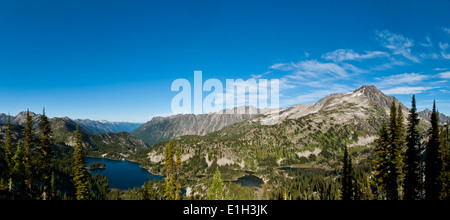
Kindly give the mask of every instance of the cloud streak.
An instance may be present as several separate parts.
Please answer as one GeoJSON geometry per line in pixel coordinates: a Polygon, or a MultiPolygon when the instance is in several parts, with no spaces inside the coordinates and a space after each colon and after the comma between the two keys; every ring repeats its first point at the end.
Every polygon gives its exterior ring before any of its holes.
{"type": "Polygon", "coordinates": [[[411,54],[411,49],[414,45],[413,40],[411,40],[407,38],[400,34],[394,34],[386,30],[382,31],[376,31],[378,39],[383,47],[384,47],[391,50],[394,55],[400,55],[416,63],[420,63],[420,59],[416,56],[411,54]]]}
{"type": "Polygon", "coordinates": [[[450,44],[446,43],[439,42],[439,46],[441,50],[441,54],[444,59],[450,59],[450,54],[446,54],[448,53],[446,52],[449,47],[449,45],[450,44]]]}
{"type": "Polygon", "coordinates": [[[389,57],[389,54],[385,52],[377,51],[369,51],[364,53],[366,54],[361,54],[357,53],[351,49],[350,50],[340,49],[326,54],[321,57],[326,60],[331,60],[335,62],[338,62],[356,60],[361,61],[361,60],[377,58],[384,57],[389,57]]]}
{"type": "Polygon", "coordinates": [[[400,86],[402,87],[397,87],[389,89],[383,90],[381,91],[387,95],[406,95],[419,94],[432,89],[439,88],[437,87],[425,87],[419,86],[415,87],[409,86],[400,86]]]}
{"type": "Polygon", "coordinates": [[[425,80],[429,78],[429,76],[416,73],[405,73],[403,74],[393,75],[385,77],[378,78],[374,78],[380,81],[374,84],[379,88],[385,88],[390,86],[399,85],[409,84],[410,85],[423,82],[425,80]]]}

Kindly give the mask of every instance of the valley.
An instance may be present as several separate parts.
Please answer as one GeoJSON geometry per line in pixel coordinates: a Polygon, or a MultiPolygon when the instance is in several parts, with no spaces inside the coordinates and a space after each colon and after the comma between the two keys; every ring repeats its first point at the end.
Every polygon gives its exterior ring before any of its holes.
{"type": "MultiPolygon", "coordinates": [[[[300,199],[338,199],[341,185],[339,180],[345,148],[350,147],[357,178],[360,183],[371,176],[375,142],[383,122],[388,122],[391,103],[396,103],[400,108],[406,125],[409,109],[393,97],[387,96],[373,86],[365,86],[346,94],[331,94],[314,104],[294,106],[280,110],[280,120],[275,125],[265,125],[265,121],[272,119],[272,110],[258,110],[256,114],[224,114],[220,112],[201,115],[181,115],[154,118],[149,122],[142,124],[132,131],[104,132],[98,131],[108,131],[115,123],[84,120],[74,120],[66,117],[50,119],[53,144],[58,153],[55,160],[65,164],[70,164],[67,158],[75,144],[75,132],[78,124],[86,156],[100,159],[86,159],[92,162],[105,160],[137,162],[141,168],[147,169],[150,182],[154,181],[159,197],[163,195],[161,185],[166,174],[165,155],[169,142],[180,146],[180,159],[183,169],[180,179],[186,198],[205,198],[213,175],[220,170],[222,180],[226,183],[229,199],[288,199],[283,191],[284,185],[305,182],[316,187],[329,187],[318,192],[310,188],[301,193],[300,199]],[[110,124],[101,129],[104,124],[110,124]],[[322,179],[318,182],[309,182],[322,179]]],[[[118,187],[114,182],[110,182],[112,188],[117,188],[121,191],[111,191],[101,197],[106,198],[130,198],[128,193],[144,190],[140,186],[147,184],[142,178],[132,187],[118,187]]],[[[11,117],[11,134],[13,142],[23,138],[23,131],[26,121],[26,111],[11,117]]],[[[40,137],[39,127],[41,115],[30,113],[33,130],[33,138],[36,142],[40,137]]],[[[7,118],[6,114],[0,114],[0,143],[6,142],[7,118]]],[[[430,126],[428,115],[424,112],[420,118],[419,133],[426,133],[430,126]]],[[[93,170],[92,174],[102,174],[102,171],[93,170]]],[[[125,177],[114,176],[116,182],[125,177]]],[[[111,168],[107,165],[109,171],[122,168],[111,168]]]]}

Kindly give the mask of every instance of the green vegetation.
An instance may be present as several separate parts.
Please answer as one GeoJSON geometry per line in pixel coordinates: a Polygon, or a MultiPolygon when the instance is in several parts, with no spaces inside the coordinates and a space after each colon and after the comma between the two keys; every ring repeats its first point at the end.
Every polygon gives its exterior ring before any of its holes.
{"type": "MultiPolygon", "coordinates": [[[[353,200],[449,199],[450,160],[448,126],[439,126],[435,107],[433,112],[431,128],[429,132],[418,119],[413,98],[413,106],[408,117],[408,124],[404,124],[403,106],[392,103],[390,115],[386,115],[383,110],[376,107],[363,109],[369,116],[362,119],[356,114],[344,119],[338,117],[344,112],[354,111],[359,105],[348,105],[348,109],[340,108],[328,109],[296,119],[286,119],[278,124],[266,126],[250,121],[241,122],[205,136],[186,136],[156,144],[150,148],[128,133],[110,134],[106,133],[94,135],[87,133],[67,119],[47,119],[44,113],[38,126],[33,126],[29,111],[24,127],[7,124],[0,148],[0,199],[95,200],[185,200],[229,199],[248,200],[258,199],[311,200],[353,200]],[[125,159],[136,162],[153,173],[166,176],[165,180],[144,182],[142,187],[125,190],[110,189],[106,176],[92,175],[87,172],[84,160],[85,156],[101,157],[115,159],[125,159]],[[264,181],[254,187],[248,187],[234,182],[250,174],[264,181]],[[347,120],[344,124],[333,120],[347,120]],[[379,118],[386,118],[385,123],[379,118]],[[419,181],[424,176],[425,182],[419,181]]],[[[89,169],[101,168],[103,164],[90,164],[89,169]]]]}
{"type": "Polygon", "coordinates": [[[74,163],[73,165],[74,175],[73,179],[75,187],[76,195],[76,199],[79,200],[84,200],[88,199],[88,175],[87,171],[85,167],[85,163],[84,158],[85,158],[83,149],[81,137],[78,126],[77,127],[75,135],[75,142],[74,163]]]}
{"type": "Polygon", "coordinates": [[[101,162],[96,162],[94,163],[90,163],[87,168],[89,170],[95,170],[106,169],[106,167],[105,163],[101,162]]]}

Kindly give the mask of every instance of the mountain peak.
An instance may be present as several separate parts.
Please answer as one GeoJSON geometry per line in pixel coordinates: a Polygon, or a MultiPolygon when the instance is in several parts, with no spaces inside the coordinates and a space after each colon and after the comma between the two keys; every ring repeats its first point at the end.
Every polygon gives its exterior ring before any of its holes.
{"type": "Polygon", "coordinates": [[[383,94],[383,92],[382,92],[373,85],[365,85],[360,88],[354,91],[354,93],[361,92],[359,93],[368,94],[381,94],[379,93],[383,94]]]}

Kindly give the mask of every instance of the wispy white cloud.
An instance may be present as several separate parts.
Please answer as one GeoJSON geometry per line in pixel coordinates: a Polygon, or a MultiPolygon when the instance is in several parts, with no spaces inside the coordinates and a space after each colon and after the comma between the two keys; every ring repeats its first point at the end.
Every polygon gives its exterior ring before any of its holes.
{"type": "Polygon", "coordinates": [[[350,64],[344,63],[323,62],[316,60],[304,60],[296,63],[286,63],[274,64],[269,68],[273,71],[280,71],[282,75],[280,79],[280,96],[284,98],[280,101],[282,105],[287,105],[311,103],[316,101],[332,93],[347,92],[354,89],[338,82],[343,81],[348,82],[349,78],[365,71],[358,68],[350,64]],[[296,90],[295,94],[291,92],[296,90]]]}
{"type": "Polygon", "coordinates": [[[420,59],[416,56],[411,53],[411,49],[410,48],[414,46],[413,40],[409,39],[400,34],[394,34],[386,30],[382,31],[377,31],[377,36],[382,46],[391,50],[394,55],[400,55],[416,63],[420,63],[420,59]]]}
{"type": "Polygon", "coordinates": [[[430,37],[428,35],[426,38],[426,43],[421,43],[420,45],[424,47],[432,47],[433,46],[433,42],[432,44],[430,37]]]}
{"type": "Polygon", "coordinates": [[[350,73],[355,72],[363,72],[360,69],[350,64],[344,64],[328,63],[320,62],[316,60],[308,60],[295,63],[275,64],[270,67],[271,69],[280,71],[291,72],[290,74],[285,77],[295,79],[323,79],[323,77],[336,77],[334,78],[343,77],[348,77],[350,73]]]}
{"type": "Polygon", "coordinates": [[[439,74],[439,77],[443,79],[450,79],[450,71],[446,72],[443,72],[439,74]]]}
{"type": "Polygon", "coordinates": [[[400,86],[402,87],[397,87],[389,89],[383,90],[381,91],[387,95],[406,95],[419,94],[432,89],[439,88],[437,87],[425,87],[419,86],[415,87],[409,86],[400,86]]]}
{"type": "Polygon", "coordinates": [[[396,85],[402,85],[406,84],[411,85],[415,84],[420,83],[429,78],[429,76],[416,73],[405,73],[403,74],[393,75],[385,77],[377,78],[375,79],[379,81],[378,82],[374,84],[379,88],[385,88],[396,85]]]}
{"type": "Polygon", "coordinates": [[[378,65],[374,67],[370,68],[373,70],[382,70],[391,69],[396,66],[402,66],[407,65],[407,63],[403,61],[397,59],[393,57],[389,57],[389,62],[383,63],[385,64],[378,65]]]}
{"type": "Polygon", "coordinates": [[[447,43],[445,43],[439,42],[439,46],[441,50],[441,54],[443,58],[448,59],[450,59],[450,54],[447,54],[446,50],[449,48],[449,44],[447,43]]]}
{"type": "Polygon", "coordinates": [[[257,75],[255,75],[251,74],[251,77],[255,79],[259,79],[266,75],[270,74],[271,73],[273,72],[271,71],[267,71],[267,72],[257,75]]]}
{"type": "Polygon", "coordinates": [[[280,89],[285,90],[292,89],[300,87],[319,88],[324,88],[338,80],[344,80],[349,78],[350,76],[364,72],[364,71],[350,64],[342,63],[337,64],[329,62],[322,62],[315,60],[306,60],[295,63],[276,64],[269,67],[274,71],[281,71],[283,75],[280,79],[280,89]]]}
{"type": "Polygon", "coordinates": [[[322,58],[326,60],[331,60],[335,62],[339,62],[351,60],[360,60],[377,58],[382,57],[388,57],[389,55],[388,53],[380,51],[366,51],[365,54],[360,54],[351,49],[349,50],[344,49],[341,49],[334,51],[323,55],[322,58]]]}
{"type": "Polygon", "coordinates": [[[284,105],[305,104],[309,104],[315,102],[316,102],[321,99],[334,93],[346,93],[355,89],[349,87],[349,86],[338,84],[334,84],[332,85],[328,85],[329,88],[325,89],[316,90],[309,92],[305,94],[299,95],[293,98],[286,99],[283,103],[284,105]]]}
{"type": "Polygon", "coordinates": [[[445,71],[449,68],[436,68],[434,69],[432,70],[434,71],[445,71]]]}

